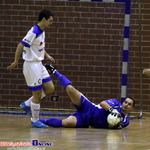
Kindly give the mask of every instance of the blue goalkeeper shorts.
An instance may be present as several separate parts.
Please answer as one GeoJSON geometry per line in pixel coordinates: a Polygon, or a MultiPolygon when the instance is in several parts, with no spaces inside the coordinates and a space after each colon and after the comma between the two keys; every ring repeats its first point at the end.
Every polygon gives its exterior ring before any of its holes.
{"type": "Polygon", "coordinates": [[[80,107],[77,107],[75,104],[75,106],[77,110],[78,111],[73,114],[70,116],[75,116],[77,119],[77,123],[75,127],[78,128],[88,128],[91,120],[90,118],[91,118],[93,110],[95,109],[95,105],[90,102],[85,96],[81,95],[81,103],[80,107]]]}

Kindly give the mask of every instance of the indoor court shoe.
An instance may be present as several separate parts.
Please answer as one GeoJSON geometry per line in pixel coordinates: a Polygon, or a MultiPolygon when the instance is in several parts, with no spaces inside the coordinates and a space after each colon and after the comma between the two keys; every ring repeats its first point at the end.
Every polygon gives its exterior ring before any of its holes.
{"type": "Polygon", "coordinates": [[[54,74],[56,69],[52,66],[52,65],[48,64],[43,65],[45,66],[47,70],[50,74],[54,74]]]}
{"type": "Polygon", "coordinates": [[[48,126],[43,123],[42,122],[38,120],[38,121],[34,123],[32,121],[32,127],[39,128],[47,128],[48,126]]]}
{"type": "Polygon", "coordinates": [[[26,114],[31,116],[31,111],[30,107],[26,106],[25,103],[26,102],[24,102],[20,104],[20,106],[26,113],[26,114]]]}

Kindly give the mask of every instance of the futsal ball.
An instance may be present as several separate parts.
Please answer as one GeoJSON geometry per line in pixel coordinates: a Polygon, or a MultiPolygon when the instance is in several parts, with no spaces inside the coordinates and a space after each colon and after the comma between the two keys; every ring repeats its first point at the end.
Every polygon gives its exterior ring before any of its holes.
{"type": "Polygon", "coordinates": [[[110,113],[107,118],[107,121],[109,125],[114,126],[118,124],[121,120],[121,117],[118,117],[118,116],[111,113],[110,113]]]}

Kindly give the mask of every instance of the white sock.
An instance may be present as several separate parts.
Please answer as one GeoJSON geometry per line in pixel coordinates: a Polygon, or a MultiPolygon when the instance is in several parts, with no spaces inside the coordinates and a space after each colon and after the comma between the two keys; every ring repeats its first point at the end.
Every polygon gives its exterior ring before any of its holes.
{"type": "Polygon", "coordinates": [[[31,97],[26,101],[25,100],[25,105],[29,107],[31,106],[31,102],[33,98],[33,96],[31,97]]]}
{"type": "Polygon", "coordinates": [[[32,102],[31,101],[31,106],[32,118],[32,122],[35,122],[39,120],[40,104],[36,104],[32,102]]]}

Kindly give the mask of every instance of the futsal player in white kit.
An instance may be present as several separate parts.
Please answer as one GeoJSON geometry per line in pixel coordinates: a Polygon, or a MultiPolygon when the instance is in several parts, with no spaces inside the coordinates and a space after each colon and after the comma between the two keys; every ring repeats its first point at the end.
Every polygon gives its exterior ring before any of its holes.
{"type": "Polygon", "coordinates": [[[53,15],[49,10],[43,9],[39,14],[39,19],[37,24],[30,29],[26,35],[18,45],[17,49],[16,49],[14,62],[9,66],[8,65],[7,69],[13,69],[18,63],[18,62],[21,55],[22,53],[24,61],[23,68],[23,72],[27,85],[28,86],[30,91],[32,91],[32,97],[31,97],[26,101],[20,104],[20,107],[24,109],[27,114],[32,116],[31,120],[32,122],[32,127],[40,128],[47,127],[49,127],[43,123],[39,120],[40,104],[40,100],[46,96],[47,95],[49,95],[54,92],[54,85],[50,76],[48,72],[44,66],[42,64],[42,59],[43,61],[45,56],[49,61],[53,63],[55,62],[54,58],[49,55],[45,50],[45,29],[52,25],[53,19],[53,15]]]}

